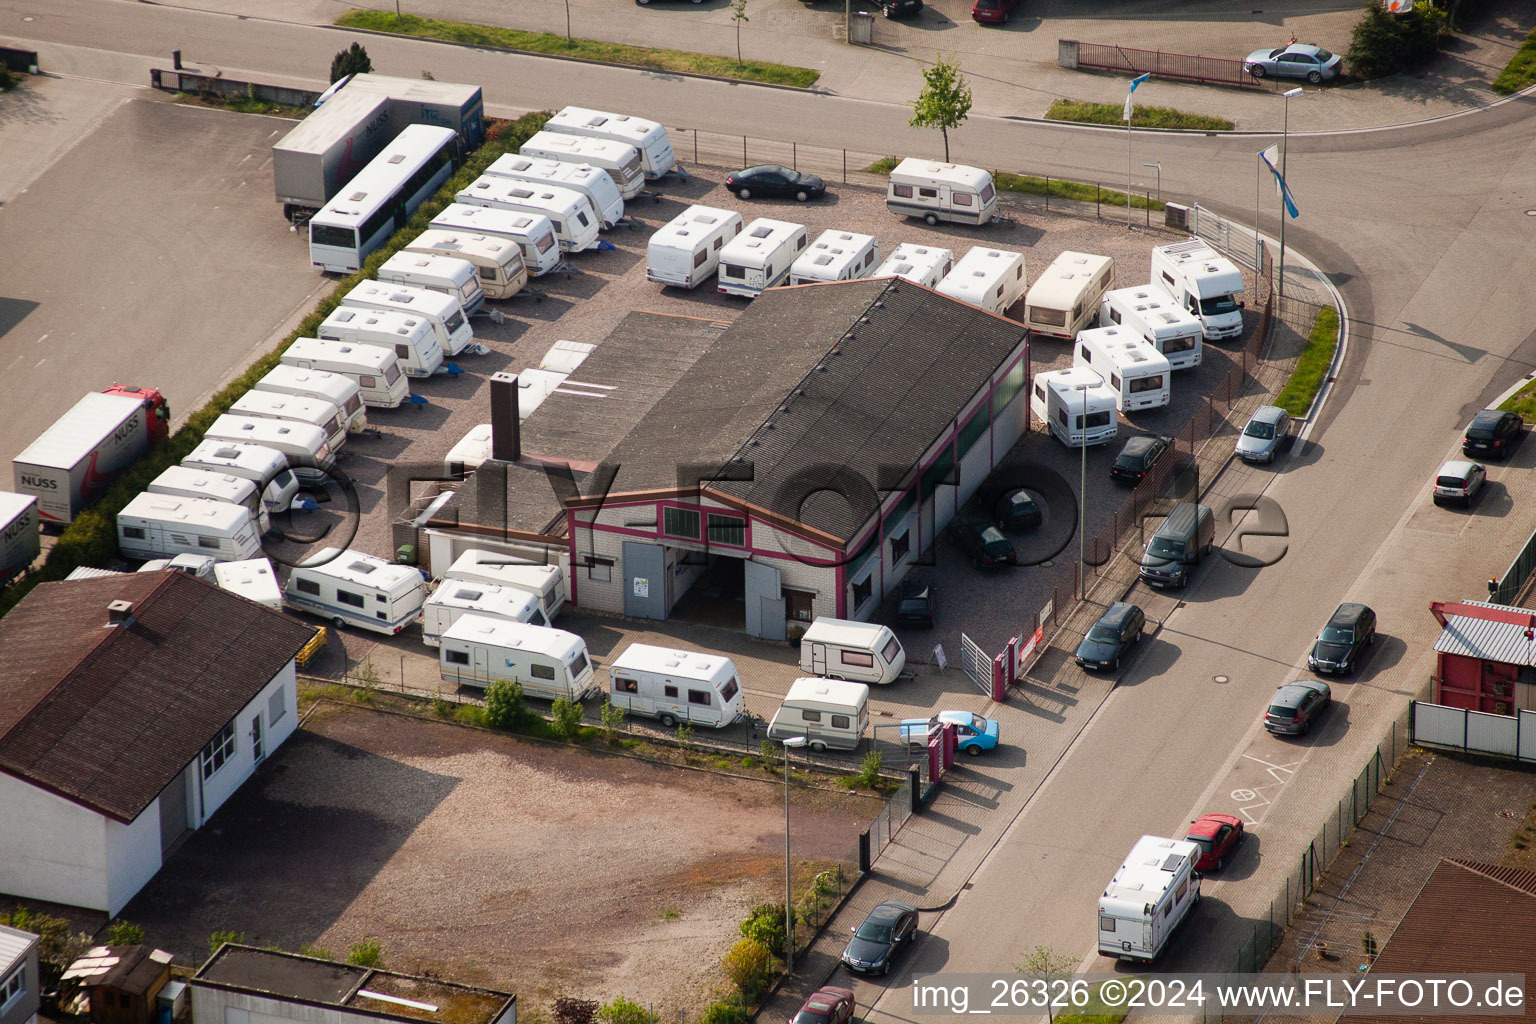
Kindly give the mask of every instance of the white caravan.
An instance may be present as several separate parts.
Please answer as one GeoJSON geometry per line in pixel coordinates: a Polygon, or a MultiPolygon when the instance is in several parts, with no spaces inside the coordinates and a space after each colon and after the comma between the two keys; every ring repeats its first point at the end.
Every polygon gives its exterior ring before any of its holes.
{"type": "Polygon", "coordinates": [[[443,366],[444,356],[434,325],[424,317],[411,313],[364,309],[348,306],[340,306],[331,312],[317,329],[317,335],[322,340],[381,347],[393,352],[399,368],[409,377],[431,377],[443,366]]]}
{"type": "Polygon", "coordinates": [[[615,114],[568,105],[545,122],[544,131],[609,140],[633,146],[638,150],[646,179],[656,179],[668,173],[676,164],[675,156],[665,127],[655,122],[628,115],[615,114]]]}
{"type": "Polygon", "coordinates": [[[466,260],[476,268],[484,297],[491,300],[505,300],[513,297],[526,286],[528,274],[522,255],[522,246],[517,242],[508,238],[477,233],[437,229],[428,229],[404,247],[405,252],[446,255],[466,260]]]}
{"type": "Polygon", "coordinates": [[[462,581],[446,581],[426,599],[422,611],[423,642],[428,646],[438,647],[442,634],[464,614],[474,614],[494,619],[526,623],[537,626],[549,626],[549,622],[543,615],[537,595],[524,590],[487,584],[462,581]]]}
{"type": "Polygon", "coordinates": [[[878,261],[878,243],[873,236],[830,229],[825,231],[791,264],[790,285],[858,279],[867,276],[878,261]]]}
{"type": "Polygon", "coordinates": [[[1070,448],[1102,444],[1114,439],[1118,428],[1116,395],[1098,372],[1078,367],[1045,372],[1034,375],[1031,386],[1030,406],[1032,414],[1047,425],[1050,431],[1061,443],[1070,448]]]}
{"type": "Polygon", "coordinates": [[[804,736],[812,750],[841,749],[852,750],[858,747],[869,725],[869,688],[866,684],[820,678],[799,678],[794,682],[769,724],[768,739],[781,741],[804,736]]]}
{"type": "Polygon", "coordinates": [[[445,253],[426,253],[399,251],[390,256],[379,268],[376,277],[378,281],[412,286],[442,293],[457,298],[466,315],[471,315],[481,308],[485,298],[477,268],[468,260],[445,253]]]}
{"type": "Polygon", "coordinates": [[[258,483],[246,477],[220,471],[177,465],[168,467],[146,486],[145,492],[177,497],[227,502],[245,507],[255,520],[259,535],[264,533],[271,527],[269,510],[258,494],[258,483]]]}
{"type": "Polygon", "coordinates": [[[991,174],[980,168],[910,157],[902,160],[890,174],[886,204],[892,212],[906,217],[920,217],[931,226],[943,221],[982,225],[992,220],[997,204],[997,193],[991,174]]]}
{"type": "Polygon", "coordinates": [[[432,229],[475,233],[506,238],[519,244],[526,269],[531,276],[540,276],[555,269],[562,262],[561,249],[550,219],[542,214],[523,213],[494,207],[456,203],[448,204],[431,222],[432,229]]]}
{"type": "Polygon", "coordinates": [[[119,548],[124,557],[137,559],[166,558],[181,554],[198,554],[222,561],[248,559],[260,553],[261,547],[255,518],[247,507],[228,502],[178,497],[145,492],[130,500],[116,516],[119,548]]]}
{"type": "Polygon", "coordinates": [[[1074,367],[1085,367],[1097,372],[1115,393],[1117,410],[1127,412],[1164,407],[1171,402],[1171,368],[1167,359],[1152,346],[1124,327],[1091,328],[1080,333],[1074,345],[1074,367]]]}
{"type": "Polygon", "coordinates": [[[1153,248],[1151,256],[1151,280],[1167,289],[1177,304],[1186,309],[1201,322],[1205,339],[1211,341],[1240,336],[1243,329],[1242,314],[1243,302],[1238,299],[1245,289],[1242,273],[1231,261],[1219,255],[1203,240],[1192,238],[1187,241],[1153,248]]]}
{"type": "Polygon", "coordinates": [[[952,269],[954,264],[953,254],[950,249],[901,242],[877,269],[869,276],[875,278],[890,276],[900,277],[929,288],[935,288],[952,269]]]}
{"type": "Polygon", "coordinates": [[[382,346],[352,343],[327,339],[298,338],[279,356],[282,366],[339,375],[353,382],[358,387],[358,396],[364,406],[379,408],[397,408],[410,396],[409,383],[392,351],[382,346]]]}
{"type": "Polygon", "coordinates": [[[1025,259],[1022,253],[977,246],[970,249],[944,278],[935,290],[942,294],[1002,316],[1025,293],[1026,277],[1025,259]]]}
{"type": "Polygon", "coordinates": [[[569,188],[547,184],[526,182],[483,175],[454,196],[456,204],[490,207],[517,213],[546,216],[550,221],[561,250],[565,252],[581,252],[599,244],[600,217],[588,196],[569,188]]]}
{"type": "Polygon", "coordinates": [[[626,202],[634,198],[644,189],[645,177],[639,150],[632,145],[607,139],[570,135],[549,131],[539,131],[519,148],[522,155],[566,162],[583,163],[608,171],[626,202]]]}
{"type": "Polygon", "coordinates": [[[806,246],[807,233],[803,225],[763,218],[758,218],[746,225],[742,232],[723,246],[719,253],[718,292],[754,298],[764,290],[780,284],[788,277],[791,265],[806,246]]]}
{"type": "Polygon", "coordinates": [[[1175,929],[1183,922],[1200,898],[1200,875],[1194,870],[1201,850],[1191,841],[1141,836],[1098,899],[1098,953],[1118,959],[1152,962],[1166,947],[1175,929]]]}
{"type": "Polygon", "coordinates": [[[905,655],[902,646],[889,628],[879,624],[825,617],[817,617],[803,635],[800,647],[800,668],[821,677],[876,684],[888,684],[896,681],[904,667],[905,655]]]}
{"type": "MultiPolygon", "coordinates": [[[[427,321],[435,334],[443,354],[450,358],[459,355],[474,344],[472,329],[457,297],[412,286],[366,280],[354,287],[341,301],[342,306],[375,311],[392,312],[418,316],[427,321]]],[[[322,323],[321,337],[328,336],[322,323]]]]}
{"type": "Polygon", "coordinates": [[[690,289],[698,286],[716,273],[723,245],[739,235],[743,228],[743,218],[737,212],[693,204],[655,232],[649,241],[647,249],[646,277],[648,281],[690,289]]]}
{"type": "Polygon", "coordinates": [[[1114,262],[1112,257],[1069,251],[1060,254],[1027,291],[1023,322],[1033,335],[1069,340],[1097,320],[1102,297],[1114,284],[1114,262]]]}
{"type": "Polygon", "coordinates": [[[442,634],[439,645],[440,677],[443,682],[483,689],[498,681],[517,683],[526,695],[552,700],[562,697],[577,701],[598,692],[595,673],[584,642],[578,635],[562,630],[491,618],[475,614],[464,614],[442,634]]]}
{"type": "Polygon", "coordinates": [[[1100,308],[1099,323],[1101,327],[1122,326],[1141,337],[1164,355],[1173,370],[1192,368],[1201,364],[1203,352],[1203,329],[1200,322],[1175,302],[1160,285],[1148,284],[1135,287],[1116,289],[1106,293],[1100,308]]]}
{"type": "Polygon", "coordinates": [[[259,444],[229,442],[208,438],[199,443],[181,462],[181,467],[235,476],[251,481],[257,487],[262,488],[262,502],[269,514],[286,511],[301,487],[289,466],[288,458],[282,451],[259,444]]]}
{"type": "Polygon", "coordinates": [[[347,422],[340,409],[331,401],[263,390],[250,390],[232,403],[229,410],[231,415],[306,424],[320,429],[333,453],[344,445],[348,435],[347,422]]]}
{"type": "Polygon", "coordinates": [[[548,620],[553,621],[567,599],[564,577],[559,567],[520,561],[493,551],[482,549],[467,549],[458,556],[444,575],[444,581],[458,580],[484,583],[519,589],[533,593],[539,598],[541,609],[548,620]]]}
{"type": "Polygon", "coordinates": [[[28,568],[40,553],[40,529],[37,495],[0,491],[0,584],[28,568]]]}
{"type": "Polygon", "coordinates": [[[253,386],[258,391],[310,399],[337,407],[347,433],[356,433],[368,428],[367,415],[359,384],[349,376],[318,369],[305,369],[279,363],[253,386]]]}
{"type": "Polygon", "coordinates": [[[299,422],[225,414],[220,416],[204,434],[205,441],[245,443],[275,449],[284,455],[290,468],[301,483],[323,483],[334,466],[334,457],[321,428],[299,422]]]}
{"type": "Polygon", "coordinates": [[[158,558],[147,561],[136,571],[142,573],[168,570],[187,573],[201,579],[213,580],[219,562],[209,556],[201,554],[182,554],[169,558],[158,558]]]}
{"type": "Polygon", "coordinates": [[[624,200],[614,180],[605,169],[588,164],[573,163],[508,153],[501,156],[483,171],[484,175],[535,183],[551,184],[574,190],[587,196],[600,217],[603,229],[611,228],[624,218],[624,200]]]}
{"type": "Polygon", "coordinates": [[[739,676],[731,659],[718,655],[631,643],[609,667],[610,685],[608,699],[616,707],[637,715],[658,718],[663,726],[670,728],[679,722],[723,728],[745,717],[744,697],[739,676]]]}
{"type": "Polygon", "coordinates": [[[349,625],[390,635],[397,634],[417,619],[425,599],[425,585],[421,573],[414,568],[389,562],[361,552],[331,547],[324,549],[292,570],[284,590],[284,602],[293,608],[330,621],[335,627],[349,625]]]}
{"type": "Polygon", "coordinates": [[[277,611],[283,611],[282,590],[275,576],[270,560],[265,557],[219,563],[214,566],[214,580],[220,588],[277,611]]]}

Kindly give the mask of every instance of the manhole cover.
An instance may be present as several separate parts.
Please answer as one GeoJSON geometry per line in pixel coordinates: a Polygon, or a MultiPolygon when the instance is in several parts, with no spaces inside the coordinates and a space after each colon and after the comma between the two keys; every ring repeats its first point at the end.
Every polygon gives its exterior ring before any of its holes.
{"type": "Polygon", "coordinates": [[[1214,682],[1218,684],[1225,684],[1229,682],[1229,677],[1225,675],[1216,675],[1212,677],[1214,682]]]}

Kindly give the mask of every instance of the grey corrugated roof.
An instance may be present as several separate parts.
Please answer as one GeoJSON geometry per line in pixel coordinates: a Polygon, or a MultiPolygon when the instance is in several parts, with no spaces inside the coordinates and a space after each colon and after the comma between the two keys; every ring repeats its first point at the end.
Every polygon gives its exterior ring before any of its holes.
{"type": "MultiPolygon", "coordinates": [[[[1520,624],[1499,622],[1462,615],[1450,615],[1434,645],[1436,651],[1518,665],[1536,665],[1536,642],[1526,639],[1526,627],[1520,624]]],[[[1483,602],[1463,601],[1462,604],[1530,615],[1528,610],[1483,602]]]]}
{"type": "Polygon", "coordinates": [[[0,925],[0,977],[8,976],[12,968],[39,939],[35,934],[0,925]]]}

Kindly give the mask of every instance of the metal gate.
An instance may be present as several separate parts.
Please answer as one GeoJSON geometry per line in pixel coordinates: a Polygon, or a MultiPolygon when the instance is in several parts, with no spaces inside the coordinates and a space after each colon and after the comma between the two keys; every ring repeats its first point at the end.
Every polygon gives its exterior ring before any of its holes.
{"type": "Polygon", "coordinates": [[[623,545],[624,601],[624,614],[640,618],[665,619],[668,611],[666,595],[668,582],[664,548],[658,545],[639,542],[624,541],[623,545]]]}
{"type": "Polygon", "coordinates": [[[993,659],[984,652],[978,645],[962,632],[960,652],[960,668],[983,693],[990,696],[992,692],[993,659]]]}
{"type": "Polygon", "coordinates": [[[781,574],[779,569],[749,559],[744,562],[745,622],[747,635],[772,640],[786,639],[786,611],[781,586],[781,574]]]}

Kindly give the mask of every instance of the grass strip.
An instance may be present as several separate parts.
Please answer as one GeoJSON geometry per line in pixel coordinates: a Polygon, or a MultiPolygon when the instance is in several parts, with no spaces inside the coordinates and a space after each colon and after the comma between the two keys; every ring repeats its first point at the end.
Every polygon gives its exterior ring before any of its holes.
{"type": "Polygon", "coordinates": [[[1491,87],[1494,92],[1503,95],[1508,95],[1522,90],[1536,83],[1536,30],[1532,30],[1505,68],[1492,83],[1491,87]]]}
{"type": "Polygon", "coordinates": [[[353,9],[339,16],[335,23],[340,26],[585,59],[611,64],[677,72],[689,72],[723,78],[807,88],[819,80],[819,70],[761,61],[738,62],[730,57],[583,39],[570,40],[558,35],[376,11],[353,9]]]}
{"type": "Polygon", "coordinates": [[[1322,385],[1332,361],[1339,337],[1339,322],[1337,310],[1330,306],[1320,310],[1305,346],[1285,387],[1273,403],[1298,418],[1306,415],[1322,385]]]}
{"type": "MultiPolygon", "coordinates": [[[[1014,174],[1009,172],[993,171],[993,178],[996,188],[1001,191],[1047,196],[1084,202],[1098,202],[1103,205],[1121,207],[1125,206],[1125,192],[1074,180],[1014,174]]],[[[865,168],[865,172],[889,174],[900,160],[888,155],[877,160],[865,168]]],[[[1163,201],[1133,194],[1131,198],[1132,208],[1162,211],[1166,205],[1163,201]]]]}
{"type": "Polygon", "coordinates": [[[1513,411],[1518,413],[1528,420],[1536,420],[1536,381],[1532,381],[1519,390],[1516,394],[1505,400],[1498,408],[1502,411],[1513,411]]]}
{"type": "MultiPolygon", "coordinates": [[[[1150,128],[1231,131],[1235,124],[1228,119],[1184,112],[1170,108],[1135,105],[1133,109],[1131,124],[1133,128],[1150,128]]],[[[1092,103],[1083,101],[1059,99],[1054,101],[1045,115],[1047,119],[1101,125],[1124,126],[1122,103],[1092,103]]]]}
{"type": "Polygon", "coordinates": [[[178,92],[174,98],[174,102],[186,105],[194,105],[242,113],[282,117],[300,120],[312,112],[312,108],[285,105],[243,96],[224,96],[186,92],[178,92]]]}

